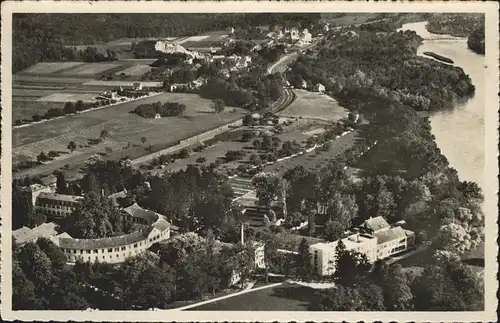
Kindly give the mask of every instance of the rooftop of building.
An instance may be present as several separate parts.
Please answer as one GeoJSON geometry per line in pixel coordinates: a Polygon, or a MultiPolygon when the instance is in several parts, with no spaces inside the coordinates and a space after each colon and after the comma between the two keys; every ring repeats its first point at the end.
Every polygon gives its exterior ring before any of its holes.
{"type": "Polygon", "coordinates": [[[59,238],[59,247],[62,248],[82,250],[86,250],[103,249],[110,248],[127,245],[143,241],[146,237],[143,231],[137,231],[128,234],[119,236],[96,239],[84,239],[62,238],[64,237],[59,238]]]}
{"type": "Polygon", "coordinates": [[[159,216],[157,213],[143,208],[136,203],[133,204],[123,209],[128,214],[133,217],[140,218],[145,220],[149,223],[151,224],[158,220],[159,216]]]}
{"type": "Polygon", "coordinates": [[[42,198],[54,200],[63,201],[74,202],[82,200],[83,198],[82,196],[68,195],[55,193],[41,192],[38,196],[38,198],[42,198]]]}
{"type": "Polygon", "coordinates": [[[381,216],[376,216],[378,217],[370,218],[364,221],[364,227],[371,230],[376,231],[387,228],[391,228],[388,222],[381,216]]]}
{"type": "Polygon", "coordinates": [[[19,244],[23,244],[29,241],[43,237],[47,238],[51,236],[57,235],[57,229],[56,231],[57,225],[51,221],[50,223],[44,223],[39,226],[32,229],[23,226],[22,228],[12,231],[12,235],[19,244]]]}
{"type": "Polygon", "coordinates": [[[377,242],[378,244],[382,244],[389,241],[405,238],[407,235],[404,229],[398,226],[390,228],[387,230],[373,233],[373,235],[377,238],[377,242]]]}

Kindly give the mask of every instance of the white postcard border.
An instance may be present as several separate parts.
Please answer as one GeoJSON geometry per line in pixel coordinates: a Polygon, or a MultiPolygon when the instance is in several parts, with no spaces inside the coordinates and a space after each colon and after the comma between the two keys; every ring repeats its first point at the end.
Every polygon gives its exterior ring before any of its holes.
{"type": "Polygon", "coordinates": [[[330,2],[316,1],[277,2],[231,1],[216,2],[208,1],[173,2],[115,1],[92,2],[82,1],[24,1],[20,2],[6,1],[1,3],[2,9],[2,66],[2,128],[10,129],[12,122],[11,104],[12,80],[12,63],[11,59],[12,37],[12,12],[89,13],[105,12],[109,13],[188,12],[458,12],[484,12],[486,16],[486,44],[487,79],[485,125],[485,155],[484,208],[486,216],[485,267],[485,311],[481,312],[276,312],[257,311],[249,312],[221,311],[180,311],[176,310],[140,311],[11,311],[11,304],[11,188],[11,148],[12,132],[7,130],[2,133],[1,176],[1,222],[2,226],[1,257],[1,315],[4,320],[41,321],[147,321],[264,321],[361,321],[496,321],[497,297],[498,281],[496,276],[498,269],[497,259],[498,247],[496,240],[498,233],[497,219],[498,163],[498,68],[498,7],[497,2],[406,2],[348,2],[334,1],[330,2]]]}

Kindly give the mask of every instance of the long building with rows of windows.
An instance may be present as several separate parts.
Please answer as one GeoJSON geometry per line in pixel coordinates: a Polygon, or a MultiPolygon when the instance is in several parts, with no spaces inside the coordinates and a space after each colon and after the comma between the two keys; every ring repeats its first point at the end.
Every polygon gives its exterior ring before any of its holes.
{"type": "Polygon", "coordinates": [[[66,232],[49,238],[63,251],[67,258],[67,263],[74,263],[78,260],[86,262],[120,263],[125,261],[127,258],[135,256],[146,251],[154,244],[170,238],[170,224],[164,216],[155,212],[143,209],[137,203],[124,209],[124,216],[130,216],[133,222],[144,226],[145,227],[131,233],[119,236],[96,239],[74,239],[66,232]]]}

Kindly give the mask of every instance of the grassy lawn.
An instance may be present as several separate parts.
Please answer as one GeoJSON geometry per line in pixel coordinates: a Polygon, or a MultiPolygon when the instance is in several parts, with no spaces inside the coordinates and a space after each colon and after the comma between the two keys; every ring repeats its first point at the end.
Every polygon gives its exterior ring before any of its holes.
{"type": "Polygon", "coordinates": [[[160,95],[99,110],[62,118],[24,128],[13,129],[13,162],[20,158],[27,157],[34,157],[42,151],[47,152],[51,150],[65,151],[69,141],[74,141],[81,146],[72,154],[65,155],[50,164],[42,166],[48,170],[52,168],[56,169],[66,164],[72,164],[86,159],[96,153],[103,153],[106,147],[111,148],[110,158],[118,158],[125,156],[136,158],[147,154],[146,147],[152,144],[152,150],[156,151],[167,147],[187,137],[239,118],[244,114],[241,108],[232,113],[230,108],[218,117],[210,110],[211,101],[202,98],[195,94],[171,93],[162,93],[160,95]],[[158,102],[177,102],[185,104],[187,108],[184,117],[171,117],[159,119],[146,119],[131,113],[139,104],[158,102]],[[103,143],[88,147],[88,139],[99,139],[100,132],[105,129],[110,133],[110,137],[103,143]],[[125,151],[121,149],[130,142],[132,147],[125,151]],[[143,136],[148,141],[144,144],[140,141],[143,136]]]}
{"type": "Polygon", "coordinates": [[[229,298],[190,309],[188,310],[197,311],[227,310],[236,311],[303,311],[307,310],[309,302],[315,290],[307,287],[295,286],[284,283],[284,284],[271,288],[264,289],[229,298]]]}
{"type": "Polygon", "coordinates": [[[336,100],[326,95],[302,90],[294,90],[296,97],[295,101],[288,107],[279,113],[279,115],[286,116],[309,118],[327,121],[337,121],[347,116],[348,112],[345,108],[341,107],[336,100]]]}

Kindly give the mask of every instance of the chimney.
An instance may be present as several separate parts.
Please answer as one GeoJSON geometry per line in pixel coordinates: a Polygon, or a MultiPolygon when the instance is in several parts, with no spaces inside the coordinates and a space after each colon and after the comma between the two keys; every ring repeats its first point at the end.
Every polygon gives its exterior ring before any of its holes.
{"type": "Polygon", "coordinates": [[[240,232],[241,236],[241,242],[243,246],[244,244],[244,224],[242,221],[241,226],[241,234],[240,232]]]}

